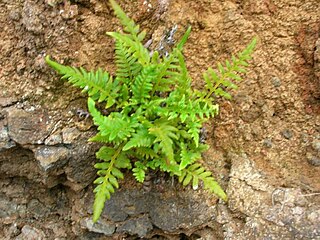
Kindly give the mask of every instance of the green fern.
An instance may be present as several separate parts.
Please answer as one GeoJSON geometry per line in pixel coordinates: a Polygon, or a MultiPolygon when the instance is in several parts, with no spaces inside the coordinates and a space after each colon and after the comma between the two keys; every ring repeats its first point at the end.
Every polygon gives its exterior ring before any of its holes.
{"type": "Polygon", "coordinates": [[[117,82],[113,82],[113,81],[108,72],[104,72],[100,69],[95,72],[94,71],[88,72],[82,68],[71,67],[62,65],[50,60],[50,56],[46,56],[46,61],[49,66],[56,70],[59,74],[63,75],[61,79],[65,79],[69,82],[74,86],[83,89],[83,92],[87,92],[90,97],[94,100],[96,100],[99,102],[107,101],[106,108],[111,107],[116,101],[116,97],[118,96],[118,92],[120,88],[117,82]]]}
{"type": "Polygon", "coordinates": [[[182,51],[191,31],[190,26],[167,57],[160,55],[156,50],[152,54],[144,47],[142,42],[146,33],[128,17],[114,0],[109,0],[115,13],[124,27],[124,33],[112,32],[106,33],[115,39],[115,62],[117,69],[113,78],[108,72],[100,70],[88,72],[82,68],[71,67],[62,65],[46,57],[46,62],[71,84],[82,89],[88,96],[88,108],[94,123],[98,128],[98,133],[88,140],[105,144],[96,154],[98,161],[95,165],[99,177],[93,182],[97,185],[94,190],[95,198],[93,209],[93,222],[98,220],[106,202],[119,186],[119,180],[124,178],[124,170],[130,169],[138,182],[143,182],[148,169],[157,169],[178,177],[183,186],[191,186],[196,190],[202,183],[205,188],[227,202],[227,196],[208,170],[198,163],[203,153],[209,146],[201,142],[200,137],[203,124],[218,114],[219,106],[215,103],[215,99],[220,96],[228,99],[232,98],[229,89],[237,89],[235,82],[241,80],[240,74],[245,73],[256,42],[255,38],[244,51],[233,57],[223,65],[218,62],[216,71],[209,67],[203,75],[205,84],[202,90],[193,89],[182,51]],[[96,102],[103,102],[109,113],[104,115],[96,106],[96,102]]]}
{"type": "Polygon", "coordinates": [[[227,99],[231,99],[231,95],[221,87],[221,85],[226,88],[236,89],[239,87],[231,81],[238,81],[242,80],[238,73],[246,73],[245,67],[249,66],[248,62],[251,58],[251,55],[256,44],[256,40],[255,37],[249,45],[248,45],[246,49],[239,53],[237,57],[232,56],[232,60],[230,63],[227,59],[224,67],[221,63],[217,64],[218,69],[218,73],[209,67],[207,71],[203,75],[204,81],[205,79],[206,84],[205,86],[208,92],[205,98],[207,99],[210,98],[213,93],[217,96],[221,96],[227,99]]]}

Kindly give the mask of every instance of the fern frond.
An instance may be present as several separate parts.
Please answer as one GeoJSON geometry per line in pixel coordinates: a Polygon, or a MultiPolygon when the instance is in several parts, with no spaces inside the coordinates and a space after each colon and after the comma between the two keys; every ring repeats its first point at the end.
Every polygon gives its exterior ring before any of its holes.
{"type": "Polygon", "coordinates": [[[134,156],[138,158],[139,159],[144,159],[148,160],[149,159],[153,159],[159,157],[157,154],[152,148],[148,147],[137,147],[139,148],[135,148],[134,156]]]}
{"type": "Polygon", "coordinates": [[[180,75],[178,79],[178,83],[179,83],[177,87],[177,92],[178,90],[180,94],[184,94],[188,96],[189,97],[190,92],[191,80],[190,76],[189,76],[184,58],[183,54],[180,51],[176,54],[178,54],[179,63],[179,67],[180,75]]]}
{"type": "MultiPolygon", "coordinates": [[[[189,26],[185,33],[177,45],[172,51],[168,57],[164,59],[162,63],[158,63],[159,65],[159,73],[154,85],[153,93],[157,91],[162,92],[166,92],[171,90],[171,85],[175,85],[178,89],[186,91],[190,86],[191,80],[187,73],[187,70],[182,53],[183,46],[187,40],[191,30],[189,26]]],[[[153,62],[159,62],[158,56],[158,52],[155,52],[155,56],[153,62]]]]}
{"type": "Polygon", "coordinates": [[[144,67],[141,72],[134,80],[134,82],[132,86],[132,91],[133,95],[132,102],[136,101],[138,103],[144,102],[144,99],[150,98],[150,90],[151,92],[153,86],[152,82],[153,82],[157,74],[155,66],[151,65],[151,66],[144,67]]]}
{"type": "Polygon", "coordinates": [[[138,75],[141,70],[142,67],[137,58],[133,55],[128,52],[128,47],[125,47],[123,43],[121,41],[117,40],[115,44],[115,62],[117,67],[116,74],[117,79],[126,84],[131,84],[132,81],[134,77],[138,75]]]}
{"type": "Polygon", "coordinates": [[[93,222],[96,222],[99,218],[105,205],[105,201],[109,199],[111,195],[115,190],[114,188],[119,188],[118,179],[122,179],[123,175],[119,169],[114,166],[117,158],[121,151],[123,145],[121,145],[115,150],[111,150],[110,148],[104,147],[99,150],[97,154],[97,157],[104,160],[105,162],[95,165],[95,167],[100,170],[98,172],[100,176],[93,182],[98,185],[94,190],[95,198],[93,208],[93,222]]]}
{"type": "Polygon", "coordinates": [[[197,189],[199,184],[199,180],[203,181],[204,187],[204,188],[215,194],[225,201],[227,201],[227,197],[225,193],[218,183],[215,180],[212,176],[211,172],[204,169],[200,164],[196,163],[188,167],[181,170],[182,174],[179,178],[179,182],[180,182],[185,186],[186,186],[192,182],[192,185],[193,189],[197,189]]]}
{"type": "Polygon", "coordinates": [[[141,147],[151,147],[155,139],[155,138],[153,135],[149,134],[148,129],[142,127],[136,131],[128,141],[124,147],[123,150],[128,150],[132,148],[141,147]]]}
{"type": "Polygon", "coordinates": [[[220,63],[217,64],[218,72],[214,71],[212,68],[208,68],[208,69],[203,75],[205,82],[205,86],[208,92],[205,98],[207,99],[211,97],[212,94],[215,94],[217,96],[221,96],[227,99],[231,99],[231,95],[227,91],[223,89],[223,87],[227,89],[237,89],[237,85],[231,81],[239,81],[243,79],[237,73],[246,73],[245,67],[249,66],[247,61],[251,59],[251,55],[253,51],[256,44],[256,38],[254,38],[248,46],[240,53],[236,56],[238,57],[232,56],[232,62],[226,61],[225,67],[220,63]]]}
{"type": "Polygon", "coordinates": [[[182,142],[180,143],[181,153],[180,152],[181,161],[179,166],[179,170],[183,170],[185,168],[189,165],[200,159],[201,159],[201,151],[192,151],[186,148],[188,147],[182,142]]]}
{"type": "Polygon", "coordinates": [[[147,169],[147,168],[142,162],[138,161],[136,162],[135,163],[135,167],[131,170],[133,171],[133,175],[134,175],[137,181],[141,183],[144,182],[145,176],[145,172],[147,169]]]}
{"type": "Polygon", "coordinates": [[[157,77],[154,82],[154,86],[152,92],[152,96],[156,92],[166,92],[171,91],[171,86],[178,84],[179,75],[178,70],[180,69],[177,49],[176,49],[172,51],[168,57],[163,59],[164,60],[159,63],[158,64],[158,69],[159,69],[157,77]]]}
{"type": "Polygon", "coordinates": [[[218,105],[214,105],[211,101],[208,101],[204,99],[196,99],[196,100],[188,98],[187,99],[185,94],[178,96],[181,94],[173,95],[177,92],[173,92],[169,97],[167,101],[167,106],[168,104],[167,110],[165,113],[169,120],[174,119],[180,117],[182,123],[184,123],[189,117],[192,121],[196,121],[198,118],[202,120],[206,118],[214,117],[218,111],[218,105]]]}
{"type": "Polygon", "coordinates": [[[148,50],[143,46],[141,42],[132,40],[128,35],[121,34],[116,32],[107,32],[107,34],[123,44],[128,50],[127,51],[130,55],[134,56],[142,66],[145,66],[149,64],[150,62],[150,54],[148,50]]]}
{"type": "Polygon", "coordinates": [[[189,26],[184,34],[178,43],[176,47],[179,51],[182,51],[183,49],[183,47],[187,40],[190,34],[191,30],[191,26],[189,26]]]}
{"type": "Polygon", "coordinates": [[[118,94],[120,88],[117,82],[113,82],[112,77],[110,77],[108,72],[105,72],[100,69],[99,68],[96,72],[92,71],[88,72],[85,69],[67,66],[62,65],[56,62],[51,60],[49,55],[45,57],[47,64],[57,71],[60,75],[64,75],[60,79],[65,79],[69,82],[74,86],[83,89],[83,92],[87,92],[90,97],[94,100],[98,100],[98,102],[107,101],[107,108],[112,106],[116,102],[116,98],[118,94]]]}
{"type": "Polygon", "coordinates": [[[144,38],[146,33],[144,31],[139,34],[140,30],[139,25],[136,25],[134,21],[128,17],[118,4],[113,0],[110,0],[111,5],[116,15],[124,27],[124,31],[130,34],[130,35],[135,41],[142,42],[142,41],[144,38]]]}
{"type": "Polygon", "coordinates": [[[95,107],[95,102],[90,97],[88,100],[88,108],[91,115],[93,119],[95,125],[97,125],[100,132],[100,137],[107,137],[111,143],[112,141],[119,142],[123,141],[130,137],[133,132],[135,132],[135,128],[139,125],[135,118],[127,118],[120,113],[116,112],[111,113],[109,116],[103,116],[95,107]]]}
{"type": "Polygon", "coordinates": [[[199,142],[200,128],[201,130],[202,124],[200,122],[194,121],[188,121],[186,127],[187,125],[188,132],[191,136],[193,139],[196,146],[198,146],[199,142]]]}
{"type": "Polygon", "coordinates": [[[162,150],[163,154],[167,157],[170,162],[174,162],[173,142],[172,139],[173,139],[177,140],[178,138],[175,132],[179,130],[171,125],[169,121],[162,119],[158,119],[160,120],[156,120],[153,126],[154,127],[149,128],[149,133],[155,136],[156,137],[154,141],[154,143],[159,142],[159,146],[162,150]]]}
{"type": "Polygon", "coordinates": [[[174,175],[179,176],[181,175],[181,171],[179,169],[179,165],[176,163],[168,164],[166,160],[163,158],[154,158],[153,160],[148,162],[146,166],[154,170],[158,168],[162,171],[167,172],[174,175]]]}

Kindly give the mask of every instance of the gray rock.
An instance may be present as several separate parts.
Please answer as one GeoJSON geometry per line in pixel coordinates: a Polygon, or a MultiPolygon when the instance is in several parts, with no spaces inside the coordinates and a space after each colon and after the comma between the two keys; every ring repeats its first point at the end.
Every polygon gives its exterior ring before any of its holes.
{"type": "Polygon", "coordinates": [[[38,112],[27,112],[23,110],[19,109],[12,108],[8,110],[8,115],[7,119],[8,123],[8,134],[11,139],[17,143],[21,145],[30,144],[42,144],[44,140],[47,136],[49,132],[51,125],[46,114],[38,112]]]}
{"type": "Polygon", "coordinates": [[[15,224],[12,224],[9,228],[6,233],[7,238],[5,239],[12,239],[21,233],[22,232],[18,229],[17,224],[18,223],[13,223],[15,224]]]}
{"type": "Polygon", "coordinates": [[[319,158],[315,156],[311,156],[310,158],[308,158],[309,165],[310,164],[317,167],[320,166],[320,158],[319,158]]]}
{"type": "Polygon", "coordinates": [[[289,140],[290,139],[293,137],[293,132],[291,130],[287,129],[286,129],[283,131],[282,132],[283,137],[289,140]]]}
{"type": "Polygon", "coordinates": [[[0,218],[4,218],[12,216],[17,213],[17,209],[18,205],[11,201],[7,198],[4,196],[0,195],[0,218]]]}
{"type": "Polygon", "coordinates": [[[86,218],[81,221],[81,226],[87,229],[92,232],[104,234],[105,235],[110,236],[115,232],[115,228],[116,228],[115,224],[105,221],[101,219],[98,222],[94,223],[93,224],[93,220],[90,218],[86,218]]]}
{"type": "MultiPolygon", "coordinates": [[[[106,203],[105,209],[102,214],[102,218],[114,221],[122,221],[126,219],[130,220],[129,217],[133,218],[137,218],[143,215],[149,216],[149,218],[141,218],[146,220],[145,226],[149,225],[149,219],[150,217],[151,224],[167,232],[172,232],[186,228],[191,229],[206,223],[215,217],[215,211],[213,207],[209,207],[202,199],[197,199],[194,191],[183,191],[178,193],[176,192],[168,196],[163,196],[163,194],[158,192],[144,192],[143,190],[131,189],[133,190],[120,191],[116,192],[106,203]]],[[[130,226],[135,223],[130,222],[130,226]]],[[[166,189],[170,189],[168,185],[166,189]]]]}
{"type": "Polygon", "coordinates": [[[12,97],[0,97],[0,106],[3,107],[7,107],[12,105],[17,102],[17,99],[16,99],[12,97]]]}
{"type": "Polygon", "coordinates": [[[43,231],[36,228],[32,227],[28,225],[24,225],[21,231],[21,234],[14,239],[17,240],[42,240],[47,239],[44,237],[46,237],[43,231]]]}
{"type": "Polygon", "coordinates": [[[36,218],[38,218],[46,216],[49,212],[50,210],[43,204],[36,199],[32,199],[27,205],[28,212],[29,212],[36,218]]]}
{"type": "Polygon", "coordinates": [[[33,1],[28,0],[24,2],[24,3],[22,15],[22,22],[25,27],[27,30],[28,31],[35,33],[33,34],[38,34],[42,32],[43,29],[42,22],[39,16],[41,16],[41,15],[43,11],[40,7],[42,5],[37,4],[33,1]]]}
{"type": "Polygon", "coordinates": [[[143,216],[138,218],[128,220],[117,228],[117,232],[121,233],[123,232],[128,233],[131,235],[137,235],[141,238],[145,237],[148,232],[153,229],[153,227],[150,220],[147,216],[143,216]]]}
{"type": "Polygon", "coordinates": [[[17,145],[12,141],[11,140],[8,134],[8,130],[7,127],[2,124],[2,122],[0,122],[0,151],[6,149],[12,148],[13,147],[17,145]]]}
{"type": "Polygon", "coordinates": [[[320,141],[314,140],[312,143],[312,148],[317,151],[320,152],[320,141]]]}
{"type": "Polygon", "coordinates": [[[274,86],[275,87],[280,87],[281,85],[281,81],[278,77],[274,77],[272,78],[272,82],[274,86]]]}
{"type": "Polygon", "coordinates": [[[273,146],[272,141],[271,139],[266,139],[263,141],[263,145],[268,148],[271,148],[273,146]]]}
{"type": "Polygon", "coordinates": [[[45,171],[56,169],[61,167],[67,163],[69,156],[69,152],[67,148],[63,147],[43,146],[40,147],[34,150],[36,160],[38,160],[40,165],[43,169],[45,171]]]}
{"type": "MultiPolygon", "coordinates": [[[[227,212],[231,213],[230,209],[238,211],[246,215],[245,224],[241,227],[241,231],[237,230],[237,235],[234,239],[245,239],[249,236],[250,239],[262,239],[266,236],[272,237],[272,239],[317,239],[320,233],[320,226],[316,214],[311,214],[319,211],[319,207],[312,204],[300,188],[285,188],[281,187],[275,188],[268,183],[268,179],[256,168],[254,162],[244,155],[240,156],[232,155],[232,167],[230,173],[230,179],[227,191],[229,199],[227,212]]],[[[233,217],[227,219],[221,224],[224,224],[223,228],[232,229],[232,222],[235,223],[233,217]]],[[[222,218],[218,214],[218,219],[222,218]]]]}

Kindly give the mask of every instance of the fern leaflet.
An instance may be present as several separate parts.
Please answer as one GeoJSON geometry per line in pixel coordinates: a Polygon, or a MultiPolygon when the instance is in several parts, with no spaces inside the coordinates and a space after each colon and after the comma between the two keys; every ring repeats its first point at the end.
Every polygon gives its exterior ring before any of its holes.
{"type": "Polygon", "coordinates": [[[135,163],[135,167],[131,170],[133,171],[133,175],[134,175],[137,181],[141,183],[144,182],[145,176],[145,172],[147,169],[147,168],[142,162],[138,161],[136,162],[135,163]]]}

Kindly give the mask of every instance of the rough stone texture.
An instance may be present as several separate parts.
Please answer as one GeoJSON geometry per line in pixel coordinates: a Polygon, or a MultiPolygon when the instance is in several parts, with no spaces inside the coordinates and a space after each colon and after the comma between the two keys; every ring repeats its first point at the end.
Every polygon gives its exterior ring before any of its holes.
{"type": "Polygon", "coordinates": [[[21,230],[21,234],[16,237],[15,240],[26,240],[30,239],[35,240],[43,240],[45,239],[45,235],[44,232],[36,228],[32,227],[28,225],[25,225],[21,230]]]}
{"type": "Polygon", "coordinates": [[[128,233],[131,235],[136,235],[141,238],[145,237],[149,231],[153,229],[151,222],[148,217],[144,216],[143,217],[139,217],[136,219],[131,219],[127,221],[121,225],[117,228],[117,232],[122,233],[128,233]]]}
{"type": "Polygon", "coordinates": [[[49,129],[51,125],[47,118],[46,114],[35,112],[28,112],[21,109],[10,109],[8,112],[7,122],[8,134],[13,141],[18,143],[22,145],[31,144],[42,144],[44,140],[49,134],[49,129]]]}
{"type": "MultiPolygon", "coordinates": [[[[270,183],[267,176],[263,176],[263,174],[256,169],[253,162],[244,155],[239,156],[235,155],[231,155],[232,162],[232,166],[230,174],[231,178],[228,187],[227,192],[230,197],[229,204],[229,208],[234,212],[240,212],[246,215],[243,226],[239,232],[230,236],[230,239],[247,239],[248,234],[256,239],[264,239],[269,237],[277,239],[315,239],[320,236],[320,205],[313,201],[318,196],[311,194],[304,194],[301,189],[297,188],[273,187],[270,183]]],[[[226,218],[221,215],[217,217],[219,222],[230,226],[233,222],[220,220],[226,218]]],[[[230,214],[224,207],[225,214],[230,214]]]]}
{"type": "Polygon", "coordinates": [[[81,221],[81,225],[86,229],[87,229],[92,232],[99,233],[103,234],[107,236],[111,236],[115,231],[115,224],[111,223],[105,222],[102,220],[94,224],[91,218],[86,218],[81,221]]]}
{"type": "Polygon", "coordinates": [[[49,54],[62,63],[91,68],[103,67],[114,73],[113,54],[113,41],[105,36],[105,32],[118,29],[119,24],[112,14],[107,1],[95,0],[64,1],[56,0],[1,0],[0,5],[0,87],[0,223],[0,239],[22,239],[28,235],[46,239],[106,239],[120,237],[135,239],[137,235],[164,239],[319,239],[319,228],[320,183],[319,178],[320,102],[320,4],[318,0],[303,1],[297,0],[268,0],[260,1],[248,0],[204,1],[178,0],[120,1],[125,10],[144,28],[148,30],[147,38],[153,38],[152,48],[156,46],[164,31],[177,23],[179,27],[178,36],[187,25],[192,25],[192,33],[185,49],[187,64],[196,87],[202,88],[201,74],[209,65],[214,67],[217,60],[223,61],[245,46],[254,36],[258,36],[258,44],[252,60],[250,69],[231,102],[219,100],[221,111],[219,117],[206,126],[210,149],[204,156],[204,161],[228,193],[230,201],[226,204],[218,203],[204,192],[179,189],[168,184],[171,180],[165,179],[166,184],[155,184],[147,195],[137,188],[130,175],[121,183],[122,189],[107,203],[103,221],[111,225],[92,225],[88,209],[91,205],[83,199],[92,199],[91,183],[95,175],[94,164],[94,153],[98,147],[85,141],[95,133],[90,118],[82,119],[76,112],[86,111],[86,101],[77,90],[62,82],[44,63],[44,55],[49,54]]]}

